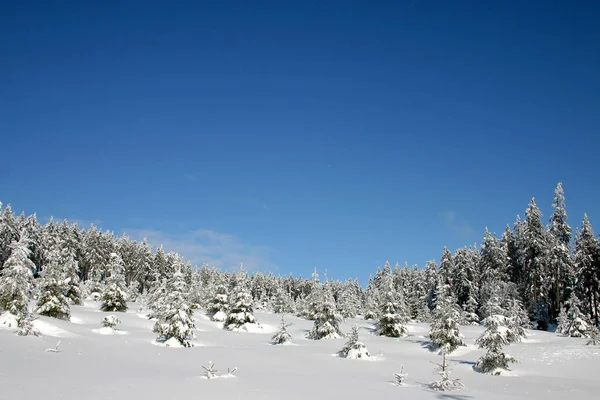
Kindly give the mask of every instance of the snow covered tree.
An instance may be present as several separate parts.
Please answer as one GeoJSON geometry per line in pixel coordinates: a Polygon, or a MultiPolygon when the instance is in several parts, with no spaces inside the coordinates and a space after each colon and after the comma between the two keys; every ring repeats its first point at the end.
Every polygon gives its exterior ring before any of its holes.
{"type": "Polygon", "coordinates": [[[440,349],[442,352],[450,354],[460,346],[464,346],[463,336],[460,332],[459,327],[459,322],[461,317],[460,313],[452,296],[447,295],[448,290],[447,286],[438,287],[436,308],[433,314],[433,320],[430,327],[429,336],[431,340],[431,348],[434,350],[440,349]]]}
{"type": "Polygon", "coordinates": [[[566,301],[572,288],[574,277],[574,269],[573,260],[571,256],[571,241],[572,231],[567,222],[567,216],[563,189],[562,183],[558,183],[554,195],[553,207],[554,211],[551,217],[549,230],[551,243],[550,252],[550,268],[551,286],[549,290],[549,314],[551,321],[555,321],[562,304],[566,301]]]}
{"type": "Polygon", "coordinates": [[[171,340],[175,340],[184,347],[191,347],[194,345],[189,341],[194,339],[194,333],[195,325],[193,317],[193,311],[186,298],[187,290],[187,286],[181,269],[181,265],[175,265],[176,270],[166,282],[166,290],[163,305],[159,309],[156,316],[157,320],[154,327],[154,332],[158,334],[158,339],[167,342],[171,340]]]}
{"type": "Polygon", "coordinates": [[[314,324],[312,330],[306,335],[310,339],[318,340],[323,339],[338,338],[343,336],[340,330],[339,324],[341,323],[342,319],[341,315],[337,311],[333,298],[330,293],[324,293],[319,304],[318,304],[316,312],[314,316],[314,324]]]}
{"type": "Polygon", "coordinates": [[[485,355],[479,358],[474,367],[477,370],[484,373],[491,373],[498,376],[502,370],[508,370],[509,363],[513,363],[517,360],[501,351],[503,346],[519,340],[519,336],[510,329],[509,319],[502,315],[495,314],[490,316],[485,319],[486,330],[476,341],[480,348],[484,348],[487,350],[485,355]]]}
{"type": "Polygon", "coordinates": [[[429,384],[430,388],[437,391],[449,391],[463,388],[464,386],[459,379],[450,379],[450,374],[451,370],[449,366],[447,360],[446,353],[442,348],[441,354],[442,358],[442,362],[439,364],[435,363],[438,367],[436,370],[440,377],[440,381],[435,381],[429,384]]]}
{"type": "Polygon", "coordinates": [[[370,354],[367,348],[363,343],[359,341],[359,330],[358,326],[354,325],[351,329],[347,342],[339,353],[340,356],[345,358],[352,359],[362,359],[369,358],[370,354]]]}
{"type": "Polygon", "coordinates": [[[559,316],[557,330],[556,328],[556,333],[563,336],[576,337],[588,337],[590,329],[592,325],[588,319],[580,310],[580,302],[575,293],[572,293],[569,299],[561,309],[559,316]]]}
{"type": "Polygon", "coordinates": [[[118,324],[121,323],[121,322],[117,316],[113,315],[109,315],[104,317],[101,322],[102,323],[102,327],[113,328],[118,324]]]}
{"type": "Polygon", "coordinates": [[[243,290],[236,295],[235,301],[230,309],[224,323],[224,329],[231,330],[242,328],[246,324],[257,324],[256,320],[253,314],[253,303],[251,295],[247,291],[243,290]]]}
{"type": "Polygon", "coordinates": [[[224,285],[219,285],[216,289],[214,296],[209,302],[209,304],[207,308],[207,312],[211,320],[221,322],[226,320],[229,309],[228,290],[224,285]]]}
{"type": "Polygon", "coordinates": [[[292,338],[287,329],[292,323],[286,323],[284,316],[282,314],[279,330],[273,335],[271,339],[271,343],[277,345],[291,343],[292,338]]]}
{"type": "Polygon", "coordinates": [[[436,262],[433,260],[431,260],[426,263],[424,277],[424,284],[426,293],[424,299],[426,303],[430,310],[434,310],[436,305],[436,295],[438,283],[438,271],[436,262]]]}
{"type": "Polygon", "coordinates": [[[0,278],[0,308],[8,311],[16,317],[28,312],[28,305],[34,289],[33,274],[37,268],[29,258],[31,252],[28,247],[29,242],[26,236],[22,234],[18,241],[13,241],[9,247],[11,251],[9,257],[5,262],[0,278]]]}
{"type": "Polygon", "coordinates": [[[377,325],[378,332],[381,336],[394,337],[400,337],[408,335],[408,329],[402,324],[408,320],[406,311],[402,302],[398,301],[391,291],[387,293],[387,297],[381,301],[383,301],[382,308],[380,312],[380,318],[377,325]]]}
{"type": "Polygon", "coordinates": [[[338,303],[339,309],[341,313],[344,318],[353,318],[360,313],[362,308],[361,299],[362,295],[360,287],[357,280],[348,279],[343,286],[340,294],[338,303]]]}
{"type": "Polygon", "coordinates": [[[63,268],[59,263],[60,261],[59,255],[57,249],[48,256],[50,261],[44,268],[42,272],[42,277],[39,284],[41,295],[38,300],[37,305],[38,307],[37,312],[42,315],[60,319],[70,320],[70,308],[69,301],[66,295],[68,288],[63,268]]]}
{"type": "Polygon", "coordinates": [[[278,313],[291,313],[295,312],[295,304],[292,298],[288,292],[283,289],[284,288],[279,287],[276,292],[274,301],[273,302],[273,312],[278,313]]]}
{"type": "Polygon", "coordinates": [[[109,312],[125,312],[127,309],[126,297],[127,291],[124,274],[124,265],[120,256],[116,253],[111,253],[108,266],[109,275],[107,279],[102,298],[101,310],[109,312]]]}
{"type": "Polygon", "coordinates": [[[582,307],[586,313],[597,326],[600,322],[600,312],[599,308],[600,304],[600,253],[598,249],[598,243],[591,225],[585,213],[581,228],[577,233],[576,238],[574,259],[576,271],[577,283],[576,289],[578,297],[583,302],[582,307]]]}
{"type": "Polygon", "coordinates": [[[524,282],[525,304],[527,310],[537,323],[537,328],[543,330],[547,329],[548,324],[547,315],[547,302],[550,279],[548,275],[549,261],[549,252],[547,236],[543,225],[541,221],[541,213],[533,198],[527,210],[522,239],[522,248],[524,259],[524,270],[525,278],[524,282]]]}
{"type": "Polygon", "coordinates": [[[378,310],[378,300],[380,296],[371,276],[364,292],[364,314],[363,316],[365,320],[373,320],[377,318],[378,310]]]}

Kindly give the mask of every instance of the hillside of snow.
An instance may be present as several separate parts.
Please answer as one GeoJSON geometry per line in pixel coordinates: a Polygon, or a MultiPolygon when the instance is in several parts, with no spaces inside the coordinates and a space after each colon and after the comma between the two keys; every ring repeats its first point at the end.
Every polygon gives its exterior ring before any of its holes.
{"type": "Polygon", "coordinates": [[[371,360],[353,360],[341,358],[337,354],[344,345],[346,339],[312,340],[304,338],[313,323],[288,315],[285,319],[294,324],[287,329],[293,337],[293,345],[273,346],[269,342],[280,321],[280,315],[256,312],[255,316],[262,326],[238,332],[224,331],[221,323],[212,322],[197,309],[195,315],[197,339],[193,348],[166,347],[155,342],[156,335],[152,331],[153,322],[140,313],[136,304],[130,303],[128,313],[116,313],[122,322],[113,329],[101,327],[101,319],[112,313],[101,312],[97,303],[86,300],[83,306],[73,306],[71,322],[42,317],[33,322],[43,336],[16,336],[5,313],[0,320],[0,399],[63,399],[72,400],[214,398],[221,400],[337,398],[412,399],[596,399],[600,393],[598,370],[600,366],[600,347],[585,346],[585,339],[559,337],[549,332],[527,331],[529,337],[521,343],[506,347],[506,352],[520,360],[503,376],[485,375],[472,370],[473,363],[484,353],[473,344],[484,328],[477,326],[460,327],[467,344],[448,357],[452,365],[452,378],[459,378],[466,387],[460,391],[436,392],[429,389],[427,384],[437,379],[434,362],[440,362],[440,356],[426,349],[428,324],[408,324],[410,336],[398,339],[376,336],[372,322],[359,319],[346,319],[341,328],[346,333],[355,322],[360,326],[360,338],[372,355],[371,360]],[[211,360],[219,371],[216,375],[226,379],[204,379],[202,366],[207,366],[211,360]],[[394,373],[400,371],[402,364],[407,375],[405,387],[394,386],[394,373]],[[226,376],[228,368],[238,368],[233,376],[226,376]],[[59,352],[45,351],[55,347],[59,340],[59,352]]]}

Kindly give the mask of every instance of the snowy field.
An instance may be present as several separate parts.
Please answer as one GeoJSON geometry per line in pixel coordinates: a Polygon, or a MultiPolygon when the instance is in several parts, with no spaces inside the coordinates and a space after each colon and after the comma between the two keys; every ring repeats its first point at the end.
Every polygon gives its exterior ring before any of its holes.
{"type": "Polygon", "coordinates": [[[82,399],[179,399],[210,398],[222,400],[245,399],[394,399],[598,399],[600,395],[600,347],[585,346],[585,339],[558,337],[552,333],[528,331],[528,338],[522,343],[506,347],[506,352],[520,360],[505,376],[484,375],[473,371],[472,365],[482,353],[473,343],[482,331],[483,327],[460,327],[468,344],[449,356],[453,369],[451,377],[461,379],[466,388],[451,392],[436,392],[428,389],[427,384],[436,379],[432,362],[440,362],[440,357],[426,348],[428,324],[408,324],[411,336],[398,339],[375,336],[370,321],[347,319],[341,327],[347,333],[353,323],[360,324],[360,339],[369,349],[373,360],[351,360],[338,357],[337,353],[344,345],[345,339],[309,340],[304,337],[313,322],[287,315],[294,345],[273,346],[269,342],[280,321],[280,315],[254,312],[263,328],[244,332],[226,331],[199,312],[195,315],[197,340],[194,348],[161,347],[154,342],[153,322],[136,312],[138,306],[131,302],[128,313],[116,313],[122,322],[115,331],[101,326],[101,318],[112,313],[101,313],[97,303],[87,300],[83,306],[73,306],[71,323],[41,316],[34,324],[44,336],[19,337],[5,324],[0,323],[0,400],[57,399],[77,400],[82,399]],[[203,367],[211,360],[220,375],[227,375],[228,368],[238,368],[234,375],[208,380],[203,377],[203,367]],[[394,385],[394,372],[399,372],[402,364],[408,376],[404,387],[394,385]],[[59,342],[59,352],[47,352],[59,342]]]}

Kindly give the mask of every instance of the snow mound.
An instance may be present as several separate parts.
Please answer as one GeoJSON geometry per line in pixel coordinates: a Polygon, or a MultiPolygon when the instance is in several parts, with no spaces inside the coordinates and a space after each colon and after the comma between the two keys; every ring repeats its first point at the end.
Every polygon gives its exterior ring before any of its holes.
{"type": "Polygon", "coordinates": [[[69,322],[80,325],[86,324],[85,323],[82,319],[75,317],[71,317],[69,322]]]}
{"type": "Polygon", "coordinates": [[[46,336],[61,337],[76,337],[77,335],[60,328],[44,321],[38,320],[33,321],[33,325],[41,334],[46,336]]]}
{"type": "Polygon", "coordinates": [[[366,360],[370,359],[370,354],[367,349],[363,347],[364,348],[358,349],[350,349],[347,354],[344,358],[351,359],[357,359],[366,360]]]}
{"type": "Polygon", "coordinates": [[[17,321],[16,316],[8,312],[4,312],[4,313],[0,315],[0,328],[5,329],[17,330],[17,321]]]}
{"type": "Polygon", "coordinates": [[[128,333],[127,331],[117,330],[110,327],[102,327],[104,328],[94,329],[93,328],[92,332],[103,335],[127,335],[128,333]]]}
{"type": "Polygon", "coordinates": [[[227,319],[227,315],[226,313],[222,311],[219,311],[213,315],[210,319],[215,322],[223,322],[227,319]]]}
{"type": "MultiPolygon", "coordinates": [[[[154,345],[162,347],[177,348],[187,348],[181,344],[176,338],[171,338],[165,341],[161,340],[153,340],[151,343],[154,345]]],[[[193,347],[201,347],[204,345],[194,342],[190,342],[192,348],[193,347]]]]}
{"type": "Polygon", "coordinates": [[[229,329],[234,332],[262,333],[263,334],[274,333],[279,329],[275,327],[270,325],[265,325],[257,323],[246,323],[238,327],[233,328],[229,329]]]}

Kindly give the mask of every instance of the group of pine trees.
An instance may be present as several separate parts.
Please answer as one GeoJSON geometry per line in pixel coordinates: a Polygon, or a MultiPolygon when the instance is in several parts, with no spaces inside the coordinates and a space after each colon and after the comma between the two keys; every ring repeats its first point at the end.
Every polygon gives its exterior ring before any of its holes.
{"type": "Polygon", "coordinates": [[[459,346],[460,337],[452,328],[459,325],[482,323],[492,328],[502,322],[514,326],[545,329],[556,323],[558,333],[567,336],[591,336],[600,319],[600,255],[599,242],[586,215],[574,238],[568,222],[562,185],[558,184],[554,195],[553,212],[546,226],[535,200],[531,200],[523,221],[519,216],[513,226],[507,226],[500,238],[486,229],[480,246],[459,248],[453,252],[444,247],[439,264],[432,260],[422,268],[386,264],[373,275],[364,289],[355,278],[342,282],[326,279],[322,282],[316,272],[308,279],[270,274],[220,271],[205,265],[195,268],[175,252],[166,253],[161,246],[154,251],[146,241],[139,242],[92,226],[87,230],[65,221],[40,224],[35,216],[15,215],[10,206],[0,206],[0,309],[14,314],[26,332],[33,313],[64,319],[70,319],[70,305],[80,304],[83,298],[96,298],[104,311],[117,312],[127,310],[127,301],[139,301],[149,309],[151,317],[156,319],[155,331],[162,339],[177,338],[184,346],[194,335],[193,310],[200,307],[230,330],[254,322],[253,309],[264,309],[279,313],[292,313],[314,321],[314,326],[307,336],[315,339],[343,336],[338,326],[342,319],[359,315],[374,320],[381,335],[395,337],[407,335],[405,323],[409,321],[433,322],[431,339],[434,345],[448,340],[459,346]]]}

